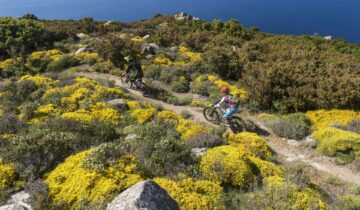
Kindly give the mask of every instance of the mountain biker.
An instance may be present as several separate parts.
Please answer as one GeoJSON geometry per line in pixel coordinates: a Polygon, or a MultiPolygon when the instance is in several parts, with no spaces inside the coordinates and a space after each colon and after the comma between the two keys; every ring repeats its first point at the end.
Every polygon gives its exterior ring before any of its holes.
{"type": "Polygon", "coordinates": [[[219,106],[224,103],[226,104],[228,108],[226,110],[223,117],[224,117],[226,125],[228,126],[230,125],[229,120],[231,117],[231,116],[240,111],[239,106],[240,106],[240,102],[238,98],[230,94],[230,91],[229,87],[225,86],[224,86],[219,90],[224,94],[223,98],[214,106],[219,106]]]}
{"type": "Polygon", "coordinates": [[[128,65],[128,66],[126,70],[126,75],[128,75],[127,79],[134,81],[138,80],[138,81],[142,82],[142,79],[144,75],[141,64],[131,56],[128,56],[124,58],[127,61],[128,65]]]}

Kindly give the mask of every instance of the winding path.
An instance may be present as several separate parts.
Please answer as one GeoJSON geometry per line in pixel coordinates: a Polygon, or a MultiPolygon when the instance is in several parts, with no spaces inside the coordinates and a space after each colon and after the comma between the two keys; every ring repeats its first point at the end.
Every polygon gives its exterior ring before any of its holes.
{"type": "MultiPolygon", "coordinates": [[[[335,165],[331,160],[333,159],[323,156],[317,155],[314,150],[304,148],[299,146],[289,145],[287,141],[277,136],[269,129],[262,124],[258,118],[249,114],[246,114],[245,118],[252,121],[262,129],[268,132],[268,135],[262,135],[262,137],[266,139],[268,144],[281,158],[283,162],[288,162],[301,161],[320,172],[324,172],[332,176],[334,176],[346,182],[354,183],[360,186],[360,173],[355,172],[344,166],[335,165]]],[[[188,106],[177,106],[149,98],[144,97],[139,91],[129,89],[129,91],[137,100],[146,101],[154,105],[159,105],[166,109],[173,111],[179,114],[184,111],[190,112],[193,116],[192,120],[198,122],[205,124],[214,125],[208,122],[207,122],[202,113],[201,109],[188,106]]],[[[120,79],[120,77],[106,74],[96,73],[81,73],[78,75],[94,79],[98,78],[103,79],[109,79],[115,81],[115,85],[124,87],[120,79]]]]}

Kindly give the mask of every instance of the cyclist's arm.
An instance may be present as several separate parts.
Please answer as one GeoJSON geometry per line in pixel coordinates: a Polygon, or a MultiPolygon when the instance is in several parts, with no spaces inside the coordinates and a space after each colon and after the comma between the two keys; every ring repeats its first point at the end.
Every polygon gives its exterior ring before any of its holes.
{"type": "Polygon", "coordinates": [[[221,100],[215,103],[214,102],[214,106],[219,105],[221,105],[223,102],[224,104],[225,98],[224,96],[221,100]]]}

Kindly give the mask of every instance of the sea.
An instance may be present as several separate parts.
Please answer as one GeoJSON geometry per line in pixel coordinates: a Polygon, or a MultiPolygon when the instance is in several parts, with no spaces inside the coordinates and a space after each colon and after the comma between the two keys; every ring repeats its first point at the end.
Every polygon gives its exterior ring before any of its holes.
{"type": "Polygon", "coordinates": [[[85,17],[92,17],[97,20],[118,20],[124,22],[130,22],[153,17],[156,13],[167,14],[172,14],[180,12],[185,12],[201,19],[209,21],[216,19],[226,20],[235,19],[242,23],[246,27],[258,27],[261,31],[278,34],[312,35],[317,34],[321,36],[331,36],[335,38],[341,38],[353,43],[360,44],[360,0],[0,0],[0,16],[5,16],[20,17],[27,13],[32,13],[42,19],[79,19],[85,17]]]}

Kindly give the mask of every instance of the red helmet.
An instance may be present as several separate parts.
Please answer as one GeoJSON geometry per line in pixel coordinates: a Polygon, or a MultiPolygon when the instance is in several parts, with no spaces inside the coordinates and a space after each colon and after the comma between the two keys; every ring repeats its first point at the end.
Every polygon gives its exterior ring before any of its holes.
{"type": "Polygon", "coordinates": [[[228,94],[230,91],[229,87],[225,86],[221,87],[220,91],[225,94],[228,94]]]}

